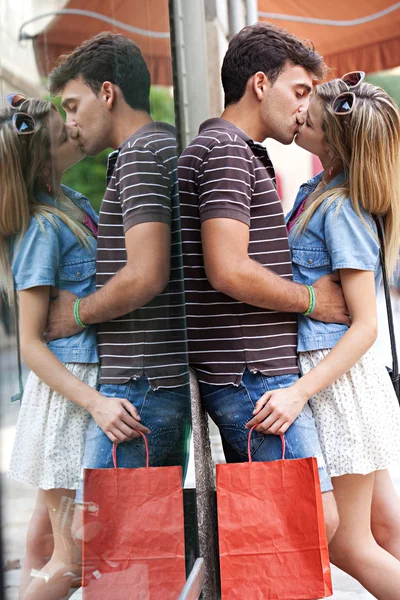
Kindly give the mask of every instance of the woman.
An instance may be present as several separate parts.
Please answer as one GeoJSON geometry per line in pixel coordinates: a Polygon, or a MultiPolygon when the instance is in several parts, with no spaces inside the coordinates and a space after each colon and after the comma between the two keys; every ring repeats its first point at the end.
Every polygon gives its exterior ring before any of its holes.
{"type": "MultiPolygon", "coordinates": [[[[86,198],[60,184],[64,171],[83,158],[84,154],[71,128],[67,128],[53,103],[10,96],[10,107],[0,110],[0,269],[3,281],[7,281],[9,299],[13,301],[16,288],[18,292],[20,338],[22,356],[32,371],[27,380],[18,421],[9,474],[14,479],[38,487],[37,502],[27,535],[27,555],[21,580],[20,597],[28,600],[64,597],[68,591],[76,562],[70,528],[75,491],[79,485],[82,455],[88,421],[91,413],[97,423],[107,434],[108,428],[105,406],[110,402],[96,391],[98,358],[94,327],[83,328],[79,334],[45,344],[43,340],[52,287],[67,289],[80,297],[94,291],[97,217],[86,198]]],[[[132,412],[128,401],[125,410],[132,412]]]]}
{"type": "Polygon", "coordinates": [[[320,157],[324,171],[302,186],[287,221],[295,282],[309,285],[310,303],[308,311],[298,319],[299,330],[298,349],[303,377],[291,388],[265,394],[256,405],[257,422],[268,419],[259,429],[269,433],[284,433],[301,411],[308,400],[313,411],[328,472],[332,478],[339,515],[339,527],[330,544],[331,561],[357,579],[368,591],[381,600],[396,600],[400,595],[400,504],[387,468],[400,460],[400,412],[397,399],[388,374],[372,347],[377,335],[376,291],[381,277],[378,237],[374,214],[385,218],[386,260],[389,270],[393,271],[398,253],[400,230],[400,117],[398,107],[383,90],[362,82],[364,73],[358,72],[317,86],[295,143],[320,157]],[[312,284],[322,275],[338,271],[352,326],[320,323],[311,319],[316,300],[312,284]],[[287,416],[283,418],[277,414],[276,407],[287,416]]]}

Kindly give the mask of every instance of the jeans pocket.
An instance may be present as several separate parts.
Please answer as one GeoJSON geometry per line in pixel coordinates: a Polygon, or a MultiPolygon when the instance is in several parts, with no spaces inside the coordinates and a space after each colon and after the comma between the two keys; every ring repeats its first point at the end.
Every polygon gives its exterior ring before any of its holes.
{"type": "Polygon", "coordinates": [[[130,383],[126,384],[101,384],[100,387],[99,392],[104,396],[112,398],[116,398],[127,399],[129,394],[130,383]]]}
{"type": "MultiPolygon", "coordinates": [[[[247,456],[247,447],[249,430],[245,428],[246,423],[252,418],[252,413],[254,409],[254,403],[249,394],[247,387],[242,383],[238,386],[231,385],[220,388],[208,394],[203,398],[203,402],[206,409],[211,418],[218,427],[227,442],[242,456],[247,456]]],[[[253,453],[261,442],[263,438],[262,434],[254,431],[251,438],[251,449],[253,453]]]]}
{"type": "Polygon", "coordinates": [[[183,394],[178,391],[176,393],[170,389],[160,388],[156,390],[149,388],[145,394],[139,412],[141,419],[141,423],[149,428],[151,433],[148,437],[151,463],[159,461],[172,451],[176,445],[188,429],[191,417],[189,395],[183,394]]]}

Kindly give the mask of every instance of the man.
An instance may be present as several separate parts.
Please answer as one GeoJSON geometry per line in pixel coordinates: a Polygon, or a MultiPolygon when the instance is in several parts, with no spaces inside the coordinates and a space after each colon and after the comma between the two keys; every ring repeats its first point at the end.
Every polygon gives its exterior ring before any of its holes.
{"type": "MultiPolygon", "coordinates": [[[[284,411],[277,407],[260,423],[252,417],[256,401],[267,391],[292,385],[299,376],[296,353],[296,312],[305,312],[309,307],[309,289],[292,282],[291,262],[282,208],[275,186],[275,174],[266,149],[259,143],[271,136],[285,145],[292,142],[298,128],[297,115],[307,107],[314,79],[322,78],[324,69],[322,57],[285,31],[266,24],[256,24],[241,31],[231,41],[222,66],[222,82],[225,94],[225,109],[221,118],[210,119],[201,125],[198,135],[183,153],[178,162],[190,365],[196,372],[204,405],[219,428],[225,442],[227,461],[247,457],[247,425],[258,424],[252,435],[251,447],[254,461],[280,459],[281,445],[278,435],[264,435],[283,431],[281,418],[284,411]]],[[[325,470],[311,409],[307,405],[286,433],[287,458],[318,456],[328,536],[332,537],[337,525],[337,515],[330,479],[325,470]]],[[[312,318],[334,322],[349,322],[339,286],[333,281],[325,278],[313,285],[316,300],[312,318]]]]}
{"type": "Polygon", "coordinates": [[[190,409],[179,222],[178,192],[176,174],[176,142],[174,128],[164,123],[153,122],[149,113],[150,76],[145,62],[138,47],[124,36],[110,33],[102,33],[85,42],[68,56],[62,57],[59,65],[50,75],[51,94],[61,94],[68,125],[76,127],[82,148],[89,155],[95,155],[109,147],[119,150],[109,156],[107,188],[100,211],[97,258],[97,292],[78,301],[73,295],[62,292],[52,304],[48,325],[47,339],[69,336],[88,324],[98,324],[98,343],[101,366],[100,391],[106,399],[98,410],[99,418],[89,424],[83,467],[104,468],[112,466],[111,443],[119,441],[118,462],[120,467],[139,467],[145,465],[144,446],[140,431],[149,435],[151,465],[186,464],[185,447],[190,420],[190,409]]]}

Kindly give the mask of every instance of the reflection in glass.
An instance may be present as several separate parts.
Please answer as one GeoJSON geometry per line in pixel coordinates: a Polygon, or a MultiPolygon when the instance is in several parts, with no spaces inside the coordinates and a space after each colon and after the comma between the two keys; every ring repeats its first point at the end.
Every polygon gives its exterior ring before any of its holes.
{"type": "MultiPolygon", "coordinates": [[[[81,583],[81,540],[98,545],[99,562],[87,565],[85,594],[90,597],[91,582],[96,582],[95,597],[99,599],[98,582],[107,571],[116,587],[132,572],[138,586],[150,588],[156,575],[148,567],[143,582],[127,558],[122,563],[111,543],[106,550],[100,539],[120,539],[117,505],[128,502],[122,490],[104,508],[82,491],[81,465],[96,470],[113,468],[112,443],[118,443],[118,467],[118,473],[135,475],[135,467],[145,467],[145,445],[141,433],[147,435],[151,466],[163,467],[157,500],[143,521],[160,545],[164,531],[152,529],[151,514],[159,518],[167,508],[164,499],[175,493],[176,535],[183,545],[182,478],[187,470],[190,429],[190,411],[176,159],[167,3],[160,0],[151,20],[144,3],[101,3],[98,14],[115,20],[107,25],[122,33],[99,34],[106,24],[95,16],[67,14],[68,10],[86,10],[85,2],[46,2],[37,15],[22,14],[8,7],[12,25],[8,32],[14,48],[17,28],[25,40],[32,36],[35,61],[30,46],[19,48],[14,77],[4,78],[1,85],[0,148],[8,160],[2,161],[0,233],[3,289],[8,291],[7,307],[14,302],[14,287],[18,292],[20,340],[23,359],[32,370],[25,384],[13,450],[8,455],[2,470],[11,469],[5,497],[6,524],[10,521],[8,501],[21,501],[24,527],[18,527],[18,558],[22,559],[24,529],[30,514],[25,560],[20,574],[20,593],[29,599],[62,598],[81,583]],[[50,102],[42,84],[61,54],[67,54],[51,74],[49,89],[56,97],[50,102]],[[49,6],[60,14],[37,19],[49,6]],[[33,491],[14,480],[40,488],[35,501],[33,491]],[[23,60],[31,67],[25,80],[23,60]],[[172,486],[172,468],[179,475],[172,486]],[[117,27],[116,20],[128,26],[117,27]]],[[[184,552],[165,545],[165,561],[177,562],[171,585],[176,597],[185,582],[184,552]]],[[[11,336],[4,354],[13,365],[9,380],[13,393],[17,384],[16,349],[11,336]]],[[[14,436],[18,405],[13,403],[9,442],[14,436]]],[[[152,470],[143,469],[150,485],[152,470]]],[[[171,539],[171,523],[165,533],[171,539]]]]}

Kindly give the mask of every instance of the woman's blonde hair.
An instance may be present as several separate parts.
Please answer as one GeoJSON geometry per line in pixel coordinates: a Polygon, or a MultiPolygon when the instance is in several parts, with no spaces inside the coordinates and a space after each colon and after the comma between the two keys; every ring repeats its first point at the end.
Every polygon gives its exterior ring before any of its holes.
{"type": "Polygon", "coordinates": [[[50,102],[33,99],[27,99],[18,110],[32,116],[36,124],[34,133],[27,135],[19,135],[12,122],[12,117],[16,110],[9,107],[0,110],[0,268],[1,292],[5,292],[10,302],[13,303],[13,281],[10,263],[10,243],[16,235],[21,235],[20,240],[27,229],[31,218],[36,217],[43,228],[41,218],[45,218],[57,228],[57,217],[66,224],[77,237],[80,243],[88,246],[88,236],[80,223],[55,206],[42,203],[36,198],[35,191],[38,187],[44,188],[48,185],[52,185],[52,181],[46,180],[46,168],[51,160],[51,132],[49,122],[51,111],[57,111],[56,106],[50,102]]]}
{"type": "Polygon", "coordinates": [[[347,91],[347,87],[342,80],[337,79],[317,86],[313,95],[319,99],[322,109],[322,127],[325,135],[326,147],[340,164],[345,176],[344,183],[323,192],[301,216],[298,222],[298,231],[304,230],[316,209],[328,198],[324,206],[326,208],[339,198],[342,202],[349,195],[356,212],[362,219],[361,208],[373,215],[385,217],[385,255],[389,274],[393,271],[397,261],[400,242],[400,111],[392,98],[382,89],[366,82],[351,90],[355,95],[355,104],[351,114],[340,116],[334,114],[332,106],[334,99],[341,93],[347,91]]]}

